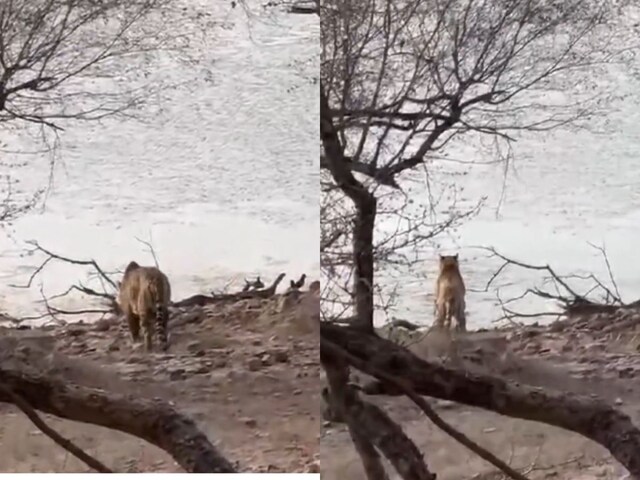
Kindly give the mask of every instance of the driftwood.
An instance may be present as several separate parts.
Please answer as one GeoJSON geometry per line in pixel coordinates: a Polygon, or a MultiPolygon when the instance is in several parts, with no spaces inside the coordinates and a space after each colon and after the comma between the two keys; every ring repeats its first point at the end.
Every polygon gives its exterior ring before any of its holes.
{"type": "Polygon", "coordinates": [[[200,294],[194,295],[185,299],[172,303],[172,306],[179,308],[183,307],[202,306],[210,304],[233,302],[249,299],[266,299],[273,296],[279,284],[285,276],[285,273],[280,273],[271,286],[263,289],[244,291],[228,294],[213,294],[209,296],[200,294]]]}
{"type": "MultiPolygon", "coordinates": [[[[328,340],[372,367],[393,376],[418,394],[452,401],[496,412],[507,416],[545,423],[578,433],[604,446],[636,478],[640,478],[640,431],[632,422],[629,416],[599,399],[567,392],[562,392],[519,384],[496,376],[475,374],[462,370],[449,368],[420,358],[390,341],[381,338],[374,334],[367,334],[355,329],[321,322],[321,356],[323,340],[328,340]]],[[[375,381],[364,386],[362,390],[369,394],[403,395],[403,391],[375,381]]]]}
{"type": "Polygon", "coordinates": [[[121,431],[143,439],[166,451],[188,473],[235,473],[234,467],[214,446],[191,419],[179,413],[165,401],[136,399],[132,397],[77,385],[24,369],[17,370],[0,364],[0,383],[8,387],[0,391],[0,402],[14,403],[16,398],[7,392],[8,389],[18,395],[33,408],[66,419],[93,424],[121,431]]]}

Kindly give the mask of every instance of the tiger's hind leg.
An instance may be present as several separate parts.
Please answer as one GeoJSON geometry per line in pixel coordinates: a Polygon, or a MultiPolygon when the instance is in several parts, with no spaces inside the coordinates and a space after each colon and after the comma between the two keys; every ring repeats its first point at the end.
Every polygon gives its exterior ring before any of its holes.
{"type": "Polygon", "coordinates": [[[455,313],[456,321],[456,330],[460,332],[466,332],[466,315],[465,311],[466,307],[464,300],[461,300],[458,304],[456,308],[456,315],[455,313]]]}
{"type": "Polygon", "coordinates": [[[159,345],[161,350],[165,352],[168,348],[168,323],[169,315],[168,308],[160,304],[156,306],[156,313],[155,318],[158,340],[159,345]]]}
{"type": "Polygon", "coordinates": [[[147,310],[144,313],[140,315],[140,321],[142,328],[144,340],[144,347],[147,352],[151,352],[153,349],[154,321],[153,323],[152,314],[151,316],[147,310]]]}
{"type": "Polygon", "coordinates": [[[444,322],[444,326],[446,330],[450,330],[451,328],[452,319],[453,315],[453,308],[452,301],[450,300],[445,300],[444,305],[444,315],[445,319],[444,322]]]}
{"type": "Polygon", "coordinates": [[[435,326],[441,329],[445,328],[444,327],[446,316],[446,310],[444,304],[441,302],[437,302],[435,305],[435,313],[436,317],[435,322],[435,326]]]}
{"type": "Polygon", "coordinates": [[[128,326],[132,341],[134,344],[140,342],[140,318],[137,314],[136,316],[130,309],[126,309],[128,310],[124,312],[128,326]]]}

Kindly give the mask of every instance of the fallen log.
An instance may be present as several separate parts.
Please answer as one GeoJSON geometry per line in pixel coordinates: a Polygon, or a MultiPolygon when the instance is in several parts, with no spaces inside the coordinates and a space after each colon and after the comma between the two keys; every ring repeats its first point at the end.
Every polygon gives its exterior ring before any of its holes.
{"type": "MultiPolygon", "coordinates": [[[[420,395],[449,400],[499,413],[507,416],[545,423],[578,433],[604,446],[636,479],[640,479],[640,431],[632,422],[628,415],[599,399],[587,396],[519,384],[497,376],[474,374],[461,369],[454,369],[422,359],[392,342],[350,327],[343,327],[326,322],[321,322],[321,356],[323,351],[322,340],[329,340],[374,368],[393,376],[420,395]]],[[[378,380],[365,385],[362,389],[367,394],[402,395],[400,389],[389,387],[378,380]]]]}
{"type": "MultiPolygon", "coordinates": [[[[34,409],[66,419],[98,425],[130,434],[145,440],[169,453],[173,458],[187,473],[235,473],[235,469],[229,460],[224,457],[198,428],[192,419],[178,412],[166,402],[158,399],[146,400],[77,385],[33,371],[34,369],[16,369],[0,364],[0,383],[21,397],[34,409]]],[[[5,389],[0,391],[0,402],[14,403],[14,399],[5,389]]]]}

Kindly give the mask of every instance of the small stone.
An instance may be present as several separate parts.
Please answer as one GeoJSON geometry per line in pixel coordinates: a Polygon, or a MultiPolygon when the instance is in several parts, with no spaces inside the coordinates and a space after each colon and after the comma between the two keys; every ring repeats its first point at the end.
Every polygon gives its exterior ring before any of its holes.
{"type": "Polygon", "coordinates": [[[190,342],[187,346],[187,350],[192,353],[193,353],[201,349],[201,347],[200,342],[196,341],[192,342],[190,342]]]}
{"type": "Polygon", "coordinates": [[[288,362],[289,358],[288,353],[286,350],[278,350],[273,353],[273,357],[276,362],[280,363],[284,363],[288,362]]]}
{"type": "Polygon", "coordinates": [[[619,398],[616,398],[614,402],[615,404],[615,405],[619,406],[623,404],[623,400],[622,399],[618,397],[619,398]]]}
{"type": "Polygon", "coordinates": [[[267,353],[261,356],[260,359],[263,365],[269,366],[270,365],[273,363],[272,360],[271,355],[267,353]]]}
{"type": "Polygon", "coordinates": [[[262,367],[263,363],[259,358],[251,358],[248,362],[247,364],[247,368],[251,371],[258,371],[262,367]]]}
{"type": "Polygon", "coordinates": [[[112,352],[113,351],[119,351],[120,349],[118,342],[112,342],[112,343],[108,345],[107,350],[112,352]]]}
{"type": "Polygon", "coordinates": [[[442,409],[453,409],[456,407],[456,403],[452,401],[439,399],[434,402],[434,403],[437,408],[442,409]]]}
{"type": "Polygon", "coordinates": [[[292,392],[292,394],[298,396],[296,395],[300,395],[304,392],[301,391],[303,390],[297,389],[292,392]]]}
{"type": "Polygon", "coordinates": [[[109,320],[105,319],[101,319],[97,321],[96,321],[92,329],[95,332],[104,332],[109,331],[111,327],[113,322],[109,320]]]}
{"type": "Polygon", "coordinates": [[[307,473],[320,473],[320,462],[317,460],[313,462],[307,467],[307,473]]]}
{"type": "Polygon", "coordinates": [[[194,371],[195,374],[204,374],[209,373],[210,369],[210,368],[205,365],[202,365],[195,370],[194,371]]]}
{"type": "Polygon", "coordinates": [[[26,356],[30,354],[31,352],[31,348],[28,347],[30,346],[24,345],[18,345],[16,349],[17,354],[18,353],[26,356]]]}
{"type": "Polygon", "coordinates": [[[204,357],[206,355],[206,351],[202,349],[199,350],[194,353],[195,358],[196,357],[204,357]]]}
{"type": "Polygon", "coordinates": [[[622,366],[617,368],[617,373],[619,378],[631,378],[635,376],[635,369],[632,367],[628,367],[622,366]]]}
{"type": "Polygon", "coordinates": [[[494,427],[489,427],[484,429],[483,428],[483,433],[491,433],[496,431],[497,429],[494,427]]]}
{"type": "Polygon", "coordinates": [[[186,371],[183,369],[177,369],[169,372],[169,376],[170,380],[174,381],[181,380],[185,379],[186,375],[186,371]]]}
{"type": "Polygon", "coordinates": [[[78,337],[86,333],[86,330],[82,328],[75,328],[71,327],[66,330],[67,335],[74,337],[78,337]]]}
{"type": "Polygon", "coordinates": [[[257,422],[255,419],[248,417],[243,417],[245,418],[241,418],[240,421],[250,428],[254,428],[257,426],[257,422]]]}

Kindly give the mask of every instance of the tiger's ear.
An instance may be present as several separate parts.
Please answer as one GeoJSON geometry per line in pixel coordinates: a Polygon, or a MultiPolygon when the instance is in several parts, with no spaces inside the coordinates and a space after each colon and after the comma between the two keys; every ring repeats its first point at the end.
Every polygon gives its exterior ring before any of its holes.
{"type": "Polygon", "coordinates": [[[454,258],[457,262],[459,256],[457,252],[454,256],[454,258]]]}
{"type": "Polygon", "coordinates": [[[441,254],[439,254],[439,260],[442,261],[446,258],[441,254]]]}

